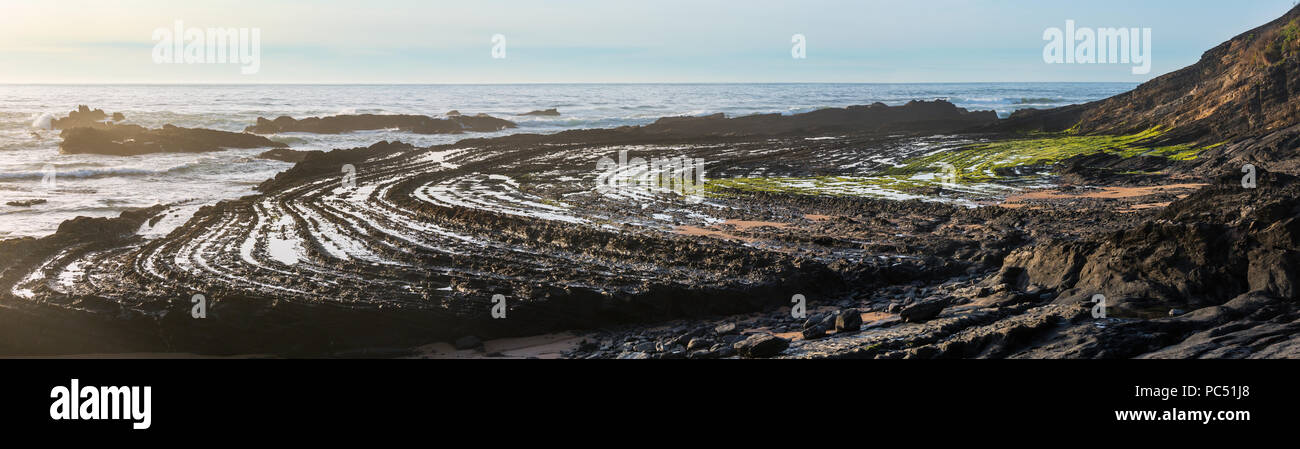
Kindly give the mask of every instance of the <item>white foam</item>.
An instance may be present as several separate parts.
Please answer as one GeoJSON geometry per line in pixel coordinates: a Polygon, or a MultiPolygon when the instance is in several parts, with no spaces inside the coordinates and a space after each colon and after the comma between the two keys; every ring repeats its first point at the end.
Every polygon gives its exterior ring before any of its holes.
{"type": "Polygon", "coordinates": [[[31,125],[32,128],[36,128],[48,130],[53,130],[52,122],[55,118],[54,114],[48,113],[41,113],[34,116],[31,125]]]}

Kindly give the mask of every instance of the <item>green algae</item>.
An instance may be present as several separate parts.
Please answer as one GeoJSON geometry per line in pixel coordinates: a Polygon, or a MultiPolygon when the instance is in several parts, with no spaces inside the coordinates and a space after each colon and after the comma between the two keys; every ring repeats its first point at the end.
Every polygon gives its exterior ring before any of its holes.
{"type": "Polygon", "coordinates": [[[705,191],[716,194],[731,190],[812,195],[853,196],[857,195],[878,196],[919,191],[937,186],[987,184],[1037,176],[1057,163],[1073,157],[1107,153],[1126,158],[1142,156],[1163,158],[1175,161],[1194,161],[1203,151],[1223,145],[1223,143],[1202,147],[1191,144],[1160,145],[1156,143],[1165,132],[1160,126],[1129,135],[1078,135],[1076,127],[1061,133],[1029,133],[1020,138],[975,144],[955,149],[946,149],[904,160],[900,164],[885,168],[869,176],[850,177],[840,176],[729,178],[707,180],[705,191]]]}
{"type": "Polygon", "coordinates": [[[928,187],[935,184],[930,181],[913,179],[905,176],[880,176],[860,177],[838,176],[818,176],[814,177],[753,177],[708,179],[704,185],[704,191],[715,196],[728,190],[809,195],[850,196],[886,196],[893,193],[928,187]]]}
{"type": "Polygon", "coordinates": [[[1202,151],[1219,146],[1199,147],[1193,144],[1158,145],[1153,144],[1165,131],[1157,127],[1133,134],[1117,136],[1111,135],[1075,135],[1068,132],[1043,136],[1037,135],[1024,138],[977,144],[952,151],[938,152],[904,161],[900,165],[884,169],[880,174],[898,176],[929,172],[946,171],[955,172],[956,182],[960,183],[997,181],[1006,178],[1013,169],[1023,167],[1045,167],[1073,157],[1105,153],[1114,154],[1127,158],[1140,156],[1161,157],[1176,161],[1188,161],[1196,159],[1202,151]]]}

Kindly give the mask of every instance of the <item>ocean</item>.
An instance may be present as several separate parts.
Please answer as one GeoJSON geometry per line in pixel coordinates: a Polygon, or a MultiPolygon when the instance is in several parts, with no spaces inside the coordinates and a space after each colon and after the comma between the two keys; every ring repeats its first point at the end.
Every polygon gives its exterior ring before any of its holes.
{"type": "Polygon", "coordinates": [[[78,216],[109,217],[129,208],[181,203],[192,211],[203,205],[254,193],[253,187],[292,165],[253,157],[266,149],[230,150],[196,154],[151,154],[131,157],[59,154],[59,131],[47,129],[52,118],[65,116],[80,104],[125,114],[126,122],[156,128],[165,124],[240,132],[261,117],[292,116],[296,118],[358,113],[439,115],[454,110],[469,114],[484,113],[517,122],[520,127],[495,133],[452,135],[421,135],[385,130],[338,135],[290,133],[268,136],[299,150],[324,150],[365,146],[381,140],[398,140],[421,146],[448,143],[470,137],[488,137],[516,133],[551,133],[565,130],[647,124],[662,116],[703,115],[721,112],[733,116],[761,113],[799,113],[816,109],[882,102],[893,106],[912,100],[945,99],[970,110],[994,110],[1004,117],[1019,109],[1056,107],[1102,99],[1136,88],[1135,83],[962,83],[954,84],[551,84],[529,85],[0,85],[0,239],[51,234],[62,221],[78,216]],[[531,110],[558,108],[562,116],[515,116],[531,110]],[[29,200],[46,200],[28,207],[5,204],[29,200]]]}

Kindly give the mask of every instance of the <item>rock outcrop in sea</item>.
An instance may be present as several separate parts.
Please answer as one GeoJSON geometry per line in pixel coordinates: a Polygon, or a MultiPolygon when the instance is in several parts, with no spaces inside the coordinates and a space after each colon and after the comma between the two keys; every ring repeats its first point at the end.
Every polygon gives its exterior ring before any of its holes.
{"type": "Polygon", "coordinates": [[[80,127],[86,127],[103,128],[108,127],[117,122],[121,122],[125,120],[125,116],[119,112],[115,112],[111,116],[101,109],[91,109],[85,105],[79,105],[77,110],[71,111],[67,117],[63,118],[56,118],[51,121],[51,126],[55,129],[68,129],[80,127]]]}
{"type": "Polygon", "coordinates": [[[168,152],[208,152],[231,148],[244,148],[285,147],[286,145],[257,135],[196,128],[185,128],[167,125],[160,129],[150,129],[137,125],[112,125],[103,127],[81,127],[65,129],[61,133],[60,152],[68,154],[90,153],[123,156],[168,152]]]}
{"type": "Polygon", "coordinates": [[[259,117],[256,124],[245,128],[246,132],[261,134],[271,134],[287,132],[298,132],[328,134],[337,134],[364,130],[395,129],[418,134],[458,134],[468,132],[489,132],[518,127],[515,123],[483,114],[473,115],[463,115],[457,112],[448,114],[444,119],[421,115],[379,115],[375,114],[343,115],[297,119],[287,116],[278,117],[272,120],[259,117]]]}
{"type": "Polygon", "coordinates": [[[98,154],[122,156],[130,156],[152,153],[177,152],[189,153],[217,151],[230,148],[280,148],[288,146],[257,135],[206,129],[177,127],[169,124],[159,129],[151,129],[136,125],[119,123],[126,119],[122,113],[114,113],[111,117],[100,109],[92,110],[83,104],[66,118],[52,120],[53,126],[61,130],[60,152],[66,154],[98,154]]]}

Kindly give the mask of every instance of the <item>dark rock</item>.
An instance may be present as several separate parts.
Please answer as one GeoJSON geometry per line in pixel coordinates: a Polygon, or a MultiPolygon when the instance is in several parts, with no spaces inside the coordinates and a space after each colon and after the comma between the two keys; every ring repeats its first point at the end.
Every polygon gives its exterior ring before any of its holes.
{"type": "Polygon", "coordinates": [[[318,150],[308,151],[302,151],[285,148],[276,148],[259,154],[255,157],[262,159],[276,160],[286,162],[297,163],[303,161],[310,155],[314,153],[324,153],[318,150]]]}
{"type": "Polygon", "coordinates": [[[5,203],[6,205],[16,207],[30,207],[36,205],[44,204],[48,201],[44,199],[32,199],[28,200],[10,201],[5,203]]]}
{"type": "MultiPolygon", "coordinates": [[[[97,109],[91,110],[87,105],[79,105],[77,110],[71,111],[67,117],[60,119],[56,118],[51,121],[51,126],[55,129],[68,129],[80,127],[87,127],[100,128],[112,126],[107,123],[109,116],[101,109],[97,109]]],[[[124,120],[124,116],[118,112],[113,115],[113,121],[119,121],[124,120]]]]}
{"type": "Polygon", "coordinates": [[[732,357],[737,353],[733,346],[729,345],[726,345],[712,351],[720,358],[732,357]]]}
{"type": "Polygon", "coordinates": [[[879,103],[866,106],[850,106],[846,108],[831,108],[793,115],[773,114],[762,114],[730,118],[721,113],[700,117],[666,117],[642,128],[647,133],[686,136],[714,136],[771,135],[798,132],[806,133],[860,131],[885,132],[937,132],[954,131],[997,122],[998,118],[994,111],[968,111],[943,100],[929,101],[913,101],[901,106],[889,106],[879,103]]]}
{"type": "Polygon", "coordinates": [[[783,352],[789,347],[790,341],[771,334],[761,333],[763,334],[754,334],[743,340],[734,344],[733,347],[741,356],[749,358],[766,358],[776,356],[783,352]]]}
{"type": "Polygon", "coordinates": [[[822,314],[815,314],[803,322],[801,329],[807,329],[821,325],[828,328],[832,326],[836,315],[829,313],[822,314]]]}
{"type": "Polygon", "coordinates": [[[847,309],[842,311],[836,316],[835,323],[835,330],[840,333],[845,332],[855,332],[860,330],[862,324],[861,313],[856,309],[847,309]]]}
{"type": "Polygon", "coordinates": [[[705,349],[706,350],[699,350],[693,351],[688,354],[687,358],[692,359],[715,359],[720,357],[720,354],[716,351],[709,350],[705,349]]]}
{"type": "Polygon", "coordinates": [[[475,336],[467,336],[456,339],[453,345],[457,350],[476,349],[483,347],[483,341],[479,338],[475,336]]]}
{"type": "Polygon", "coordinates": [[[672,338],[656,344],[655,349],[659,352],[671,352],[677,350],[685,350],[684,344],[678,343],[678,338],[672,338]]]}
{"type": "Polygon", "coordinates": [[[694,338],[689,341],[686,347],[687,350],[694,351],[707,348],[712,346],[713,342],[711,340],[703,338],[694,338]]]}
{"type": "Polygon", "coordinates": [[[823,324],[818,324],[802,330],[801,335],[806,340],[811,340],[821,338],[826,336],[828,329],[828,327],[823,324]]]}
{"type": "Polygon", "coordinates": [[[264,137],[251,134],[192,128],[183,128],[167,125],[160,129],[148,129],[135,125],[114,125],[102,127],[82,127],[66,129],[60,133],[64,140],[60,145],[60,153],[75,154],[87,153],[126,156],[162,152],[208,152],[231,148],[286,147],[281,143],[272,141],[264,137]]]}
{"type": "Polygon", "coordinates": [[[517,115],[521,116],[559,116],[561,115],[555,107],[550,109],[540,110],[536,110],[526,113],[517,115]]]}
{"type": "Polygon", "coordinates": [[[661,353],[661,359],[683,359],[687,358],[687,351],[683,347],[679,346],[674,346],[662,352],[661,353]]]}
{"type": "Polygon", "coordinates": [[[935,299],[924,300],[904,308],[898,313],[904,322],[917,323],[927,321],[936,317],[949,305],[949,298],[935,299]]]}

